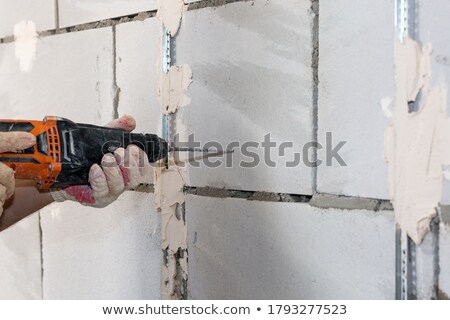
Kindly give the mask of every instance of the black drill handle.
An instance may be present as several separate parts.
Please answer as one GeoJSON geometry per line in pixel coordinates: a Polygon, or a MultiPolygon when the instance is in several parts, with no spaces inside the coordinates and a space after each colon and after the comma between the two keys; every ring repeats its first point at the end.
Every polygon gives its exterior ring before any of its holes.
{"type": "Polygon", "coordinates": [[[58,120],[58,128],[61,144],[61,171],[56,182],[52,185],[59,188],[74,185],[88,184],[89,170],[93,164],[100,164],[104,155],[108,153],[112,153],[118,148],[126,148],[131,144],[135,145],[144,150],[150,163],[153,163],[168,156],[168,143],[154,134],[148,134],[130,133],[123,130],[86,124],[77,124],[65,119],[58,120]]]}

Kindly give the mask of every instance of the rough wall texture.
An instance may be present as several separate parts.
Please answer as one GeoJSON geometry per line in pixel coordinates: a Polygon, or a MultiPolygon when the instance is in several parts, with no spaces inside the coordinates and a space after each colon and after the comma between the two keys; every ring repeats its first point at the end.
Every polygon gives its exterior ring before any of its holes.
{"type": "MultiPolygon", "coordinates": [[[[153,195],[144,193],[127,193],[112,206],[99,211],[72,204],[55,205],[38,213],[12,227],[0,235],[1,273],[0,297],[5,298],[41,298],[58,299],[115,298],[154,299],[159,297],[160,252],[159,245],[159,217],[156,213],[153,195]]],[[[128,26],[117,26],[117,32],[112,26],[79,31],[54,35],[50,33],[36,40],[35,54],[28,72],[20,72],[20,61],[16,56],[16,43],[8,39],[0,45],[0,92],[1,118],[41,119],[46,115],[57,115],[76,121],[101,125],[110,121],[115,115],[132,114],[137,118],[137,131],[154,132],[158,123],[152,116],[152,107],[159,110],[156,104],[156,86],[152,77],[156,68],[158,52],[150,50],[138,58],[125,48],[137,42],[122,33],[128,26]],[[123,87],[121,103],[117,102],[116,91],[117,84],[123,87]],[[132,91],[141,88],[146,97],[141,99],[132,91]],[[145,70],[140,67],[147,59],[153,67],[145,70]],[[135,60],[134,70],[130,65],[130,60],[135,60]],[[129,72],[134,72],[136,77],[130,77],[129,72]],[[146,77],[140,77],[139,72],[145,73],[146,77]]],[[[148,35],[148,48],[156,47],[159,42],[159,30],[147,22],[137,22],[145,25],[142,35],[148,35]]]]}
{"type": "MultiPolygon", "coordinates": [[[[221,298],[392,299],[395,293],[394,218],[388,202],[386,165],[383,160],[383,132],[389,121],[389,103],[394,93],[394,1],[331,1],[299,0],[266,1],[190,0],[179,31],[172,44],[173,65],[190,64],[194,79],[188,92],[191,103],[180,109],[172,124],[183,140],[193,132],[198,142],[218,141],[225,147],[231,142],[257,142],[260,146],[251,148],[263,161],[264,155],[261,143],[268,132],[275,143],[292,142],[294,149],[271,149],[272,168],[262,163],[252,168],[239,167],[239,162],[252,160],[238,149],[233,155],[232,166],[188,168],[185,184],[193,195],[187,196],[185,214],[188,225],[188,297],[196,299],[221,298]],[[327,132],[332,132],[333,147],[342,140],[347,141],[340,153],[347,166],[341,166],[336,161],[314,168],[305,164],[305,160],[326,160],[327,132]],[[321,143],[324,149],[304,155],[302,147],[309,142],[321,143]],[[302,153],[302,161],[288,169],[285,164],[294,160],[294,152],[302,153]]],[[[0,92],[1,118],[41,118],[46,115],[59,115],[81,122],[103,124],[117,116],[127,113],[137,117],[137,131],[161,133],[161,109],[157,94],[161,71],[161,24],[156,16],[157,0],[91,1],[47,0],[36,7],[35,1],[0,0],[0,92]],[[21,54],[13,38],[14,26],[22,20],[32,20],[38,33],[44,31],[30,48],[31,56],[21,54]],[[24,58],[29,68],[23,72],[24,58]]],[[[152,194],[128,192],[109,208],[101,210],[87,209],[75,204],[53,205],[30,217],[0,235],[0,298],[90,299],[154,299],[160,297],[161,268],[163,261],[160,233],[161,219],[152,194]]],[[[433,42],[433,81],[448,82],[448,45],[437,38],[444,26],[424,4],[421,11],[421,42],[433,42]]],[[[442,254],[441,265],[448,260],[445,249],[449,247],[448,230],[442,229],[440,241],[442,254]]],[[[449,268],[441,268],[440,289],[448,294],[449,268]]],[[[443,204],[450,202],[444,191],[443,204]]],[[[448,6],[444,0],[439,0],[439,6],[448,6]]]]}
{"type": "MultiPolygon", "coordinates": [[[[342,166],[335,162],[330,166],[322,166],[318,168],[318,179],[317,186],[319,192],[341,195],[388,199],[388,195],[386,179],[387,175],[387,166],[383,158],[384,131],[390,121],[383,111],[381,103],[384,98],[391,100],[395,91],[394,78],[394,55],[395,33],[393,14],[394,14],[394,1],[369,1],[338,0],[340,1],[321,1],[320,6],[320,26],[319,31],[320,47],[319,70],[319,97],[318,116],[319,140],[322,145],[326,144],[326,132],[332,132],[334,141],[347,141],[342,154],[347,166],[342,166]],[[370,126],[366,123],[370,118],[370,126]]],[[[318,153],[323,158],[326,150],[322,149],[318,153]]]]}
{"type": "Polygon", "coordinates": [[[30,20],[34,22],[38,31],[54,29],[56,20],[55,0],[40,0],[42,1],[28,0],[15,1],[7,0],[0,0],[0,38],[14,35],[14,27],[19,21],[30,20]]]}
{"type": "Polygon", "coordinates": [[[240,152],[234,154],[231,168],[224,163],[219,167],[207,168],[203,165],[198,168],[189,168],[189,184],[193,186],[212,186],[217,188],[307,194],[312,194],[312,168],[301,165],[286,167],[285,162],[294,160],[293,151],[300,152],[301,147],[312,139],[312,97],[313,79],[311,66],[312,55],[311,14],[309,1],[291,0],[278,2],[239,2],[220,7],[191,11],[185,14],[180,32],[176,39],[176,62],[191,64],[195,80],[190,88],[191,105],[183,110],[181,122],[185,129],[185,135],[194,134],[197,142],[217,141],[226,148],[231,142],[253,142],[261,144],[266,134],[271,134],[271,140],[279,145],[283,142],[291,142],[296,148],[287,149],[286,154],[280,156],[276,149],[272,150],[273,167],[263,164],[264,154],[260,147],[249,150],[257,152],[261,162],[255,167],[241,167],[238,162],[251,160],[240,152]]]}
{"type": "MultiPolygon", "coordinates": [[[[444,12],[450,10],[450,3],[444,0],[439,0],[434,3],[432,8],[426,0],[420,0],[417,4],[417,25],[415,37],[421,44],[430,44],[432,48],[430,59],[430,74],[431,72],[430,86],[435,88],[440,86],[448,89],[450,82],[450,44],[446,37],[441,33],[449,24],[448,20],[444,14],[436,14],[436,8],[440,8],[439,12],[444,12]]],[[[450,295],[450,256],[449,252],[450,244],[450,221],[448,218],[450,215],[450,176],[449,172],[450,168],[450,163],[443,167],[443,179],[442,198],[440,203],[443,207],[441,210],[441,221],[439,233],[439,259],[439,275],[438,284],[440,297],[449,299],[450,295]]],[[[446,107],[447,120],[450,116],[450,100],[447,96],[446,107]]]]}
{"type": "Polygon", "coordinates": [[[395,275],[395,262],[392,247],[394,240],[394,230],[393,217],[390,212],[350,211],[332,209],[326,210],[314,208],[305,203],[280,203],[190,196],[187,200],[187,207],[189,232],[188,239],[190,259],[189,268],[190,281],[189,286],[190,299],[393,299],[395,295],[394,281],[395,275]]]}
{"type": "Polygon", "coordinates": [[[153,206],[154,198],[152,194],[137,192],[126,192],[112,205],[104,210],[85,208],[78,204],[72,203],[66,205],[54,204],[41,211],[43,274],[43,299],[159,299],[159,279],[156,275],[160,273],[159,232],[159,216],[153,206]]]}

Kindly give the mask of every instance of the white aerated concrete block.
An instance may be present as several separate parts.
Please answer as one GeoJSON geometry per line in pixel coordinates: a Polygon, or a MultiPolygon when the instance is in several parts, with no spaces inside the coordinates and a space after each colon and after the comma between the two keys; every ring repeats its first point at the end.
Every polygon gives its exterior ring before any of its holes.
{"type": "Polygon", "coordinates": [[[156,10],[157,8],[157,0],[59,0],[59,19],[60,27],[66,27],[100,20],[124,16],[130,15],[145,11],[156,10]]]}
{"type": "Polygon", "coordinates": [[[374,198],[388,198],[387,165],[383,159],[384,131],[391,121],[388,117],[390,112],[389,105],[383,110],[381,100],[389,101],[395,93],[394,76],[394,49],[395,39],[394,16],[394,1],[346,0],[320,2],[320,36],[318,128],[319,141],[323,147],[319,152],[319,158],[325,162],[318,168],[318,192],[374,198]],[[331,166],[326,164],[326,132],[332,132],[333,146],[342,141],[348,141],[339,153],[347,166],[342,166],[334,159],[331,166]]]}
{"type": "Polygon", "coordinates": [[[311,169],[302,163],[287,168],[286,162],[294,160],[293,151],[301,153],[303,145],[312,139],[312,71],[311,67],[312,47],[310,1],[301,0],[271,1],[240,2],[218,7],[185,12],[175,46],[177,65],[189,64],[193,72],[193,81],[187,95],[191,97],[191,104],[181,110],[177,130],[186,134],[195,133],[195,140],[203,144],[212,141],[220,142],[224,149],[232,142],[237,142],[242,146],[245,142],[258,143],[257,147],[247,144],[247,150],[260,158],[259,164],[250,168],[243,167],[240,162],[252,162],[253,156],[246,157],[238,148],[234,153],[228,167],[223,163],[219,167],[209,168],[202,164],[200,168],[190,168],[189,185],[222,187],[226,188],[308,194],[312,192],[311,169]],[[284,157],[277,148],[271,148],[271,159],[276,167],[270,167],[264,163],[264,152],[261,146],[266,134],[271,134],[271,140],[279,146],[284,142],[291,142],[293,147],[286,149],[284,157]]]}
{"type": "Polygon", "coordinates": [[[15,42],[0,45],[0,103],[1,107],[0,118],[19,119],[41,119],[46,115],[65,117],[77,122],[86,122],[100,125],[109,122],[113,117],[113,100],[114,96],[113,83],[113,37],[111,28],[105,28],[45,37],[38,40],[35,48],[36,54],[28,71],[23,73],[20,68],[20,62],[15,53],[15,42]]]}
{"type": "Polygon", "coordinates": [[[189,298],[197,299],[395,299],[395,231],[393,212],[347,211],[343,210],[314,208],[304,203],[281,203],[188,196],[186,203],[186,214],[188,227],[189,271],[189,298]]]}
{"type": "Polygon", "coordinates": [[[0,233],[0,300],[9,299],[42,299],[41,248],[41,243],[39,225],[39,213],[35,213],[5,230],[0,233]]]}
{"type": "Polygon", "coordinates": [[[152,194],[133,192],[126,192],[115,203],[104,209],[87,208],[75,203],[55,204],[42,211],[44,290],[44,299],[159,299],[161,258],[160,247],[160,220],[154,206],[154,198],[152,194]]]}
{"type": "Polygon", "coordinates": [[[161,117],[161,110],[160,103],[157,97],[157,92],[160,78],[161,66],[158,62],[161,55],[160,35],[161,31],[161,26],[158,18],[153,18],[143,21],[138,21],[121,24],[116,27],[116,65],[117,85],[120,90],[118,106],[119,115],[128,114],[136,118],[137,123],[136,132],[157,133],[161,117]]]}
{"type": "Polygon", "coordinates": [[[0,0],[0,38],[14,35],[14,26],[21,21],[31,21],[35,24],[37,31],[55,29],[55,0],[0,0]]]}
{"type": "MultiPolygon", "coordinates": [[[[425,45],[431,45],[432,48],[430,60],[431,76],[431,87],[432,89],[444,86],[448,88],[450,84],[450,43],[447,38],[443,35],[443,31],[448,27],[448,17],[446,13],[450,11],[450,2],[443,0],[435,0],[431,6],[430,1],[421,0],[416,3],[418,9],[417,12],[418,27],[417,38],[419,42],[425,45]]],[[[442,204],[450,205],[450,165],[443,166],[444,176],[442,198],[440,202],[442,204]]],[[[450,118],[450,99],[447,99],[447,112],[446,116],[450,118]]]]}

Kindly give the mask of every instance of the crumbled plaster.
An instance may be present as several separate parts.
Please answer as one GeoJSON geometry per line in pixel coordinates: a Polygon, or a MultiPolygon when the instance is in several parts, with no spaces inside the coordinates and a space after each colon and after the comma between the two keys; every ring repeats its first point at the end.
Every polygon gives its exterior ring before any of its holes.
{"type": "MultiPolygon", "coordinates": [[[[183,208],[185,200],[184,191],[183,191],[186,179],[186,173],[185,168],[180,167],[181,163],[175,161],[174,157],[170,157],[166,163],[160,162],[155,170],[155,197],[157,202],[157,206],[161,213],[161,248],[165,256],[165,262],[162,269],[161,284],[161,297],[164,299],[186,299],[186,293],[184,287],[186,286],[188,273],[187,266],[187,227],[184,217],[179,215],[179,211],[183,208]]],[[[192,72],[189,65],[172,66],[167,74],[161,71],[161,79],[158,94],[160,98],[162,114],[175,114],[179,107],[185,106],[189,104],[190,100],[185,94],[189,85],[192,81],[192,72]]],[[[171,131],[171,136],[175,133],[171,131]]]]}
{"type": "Polygon", "coordinates": [[[450,300],[450,298],[448,294],[439,288],[437,288],[437,299],[440,300],[450,300]]]}
{"type": "MultiPolygon", "coordinates": [[[[236,2],[245,2],[256,1],[254,0],[199,0],[192,2],[188,3],[187,8],[188,6],[187,10],[194,10],[211,7],[216,7],[223,6],[227,4],[235,3],[236,2]]],[[[318,0],[311,0],[314,2],[318,2],[318,0]]]]}
{"type": "MultiPolygon", "coordinates": [[[[187,299],[186,291],[188,273],[187,266],[187,228],[184,213],[184,204],[185,200],[184,189],[186,173],[173,158],[169,157],[168,161],[162,160],[155,169],[155,198],[161,214],[161,247],[163,254],[163,262],[161,278],[161,299],[187,299]]],[[[161,77],[158,93],[162,114],[176,114],[179,108],[189,104],[190,100],[185,93],[192,81],[192,71],[189,65],[171,66],[168,72],[164,73],[162,67],[162,54],[158,66],[161,77]]],[[[173,38],[180,28],[182,14],[187,8],[182,0],[160,0],[157,14],[162,24],[170,33],[173,38]]],[[[173,138],[174,132],[172,127],[169,139],[173,138]]],[[[164,48],[161,47],[161,55],[164,48]]]]}
{"type": "Polygon", "coordinates": [[[310,202],[311,206],[321,208],[327,209],[334,208],[348,210],[360,210],[379,211],[392,210],[392,206],[390,202],[385,200],[367,198],[342,196],[327,194],[314,194],[310,202]]]}
{"type": "Polygon", "coordinates": [[[36,56],[36,48],[38,36],[35,23],[32,21],[22,21],[15,25],[14,29],[15,51],[15,55],[19,62],[20,71],[25,73],[31,70],[36,56]]]}
{"type": "Polygon", "coordinates": [[[410,38],[406,38],[403,43],[398,42],[396,46],[396,92],[391,124],[385,131],[385,157],[388,162],[389,178],[389,192],[394,208],[397,222],[418,245],[430,229],[431,220],[436,214],[436,209],[442,196],[443,173],[442,166],[450,163],[450,122],[446,114],[447,98],[447,89],[444,84],[430,89],[430,55],[432,50],[430,45],[422,46],[410,38]],[[418,105],[412,113],[408,106],[414,102],[418,105]]]}
{"type": "Polygon", "coordinates": [[[173,159],[169,159],[167,167],[162,161],[156,166],[155,179],[155,196],[157,208],[159,208],[161,215],[161,247],[166,256],[164,266],[162,269],[161,288],[161,297],[164,299],[175,299],[180,297],[176,294],[177,288],[176,280],[178,271],[176,267],[177,265],[181,268],[183,280],[187,280],[187,258],[185,254],[181,259],[176,259],[178,252],[187,250],[187,229],[184,217],[179,215],[178,211],[185,201],[183,189],[185,184],[184,173],[175,163],[173,159]]]}
{"type": "Polygon", "coordinates": [[[199,196],[203,196],[211,198],[226,198],[245,199],[251,201],[279,202],[304,203],[309,203],[311,199],[311,196],[307,195],[292,194],[280,193],[276,193],[256,191],[232,190],[233,189],[215,188],[211,187],[185,187],[185,193],[199,196]]]}

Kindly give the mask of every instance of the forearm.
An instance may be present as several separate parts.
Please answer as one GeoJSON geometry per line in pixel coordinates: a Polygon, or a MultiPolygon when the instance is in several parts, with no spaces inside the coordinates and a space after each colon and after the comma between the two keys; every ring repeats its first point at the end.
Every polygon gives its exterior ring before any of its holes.
{"type": "Polygon", "coordinates": [[[35,186],[29,185],[21,185],[18,181],[14,195],[5,204],[3,213],[0,219],[0,232],[40,209],[53,202],[52,196],[47,192],[40,192],[35,186]]]}

